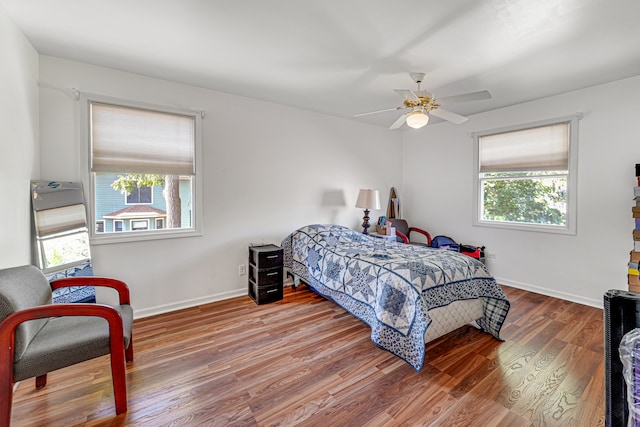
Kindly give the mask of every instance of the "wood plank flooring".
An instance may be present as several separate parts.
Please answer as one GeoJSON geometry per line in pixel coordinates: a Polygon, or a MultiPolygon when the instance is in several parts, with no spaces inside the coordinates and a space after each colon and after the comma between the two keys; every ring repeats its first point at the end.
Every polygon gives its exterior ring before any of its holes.
{"type": "Polygon", "coordinates": [[[128,413],[115,416],[108,356],[50,373],[46,387],[35,391],[33,379],[20,383],[14,396],[12,426],[340,426],[604,426],[603,326],[601,310],[504,286],[512,306],[502,331],[503,343],[469,325],[428,344],[425,365],[420,373],[401,360],[371,343],[368,326],[303,286],[294,291],[288,288],[281,302],[257,306],[247,296],[134,321],[136,360],[128,365],[128,413]]]}

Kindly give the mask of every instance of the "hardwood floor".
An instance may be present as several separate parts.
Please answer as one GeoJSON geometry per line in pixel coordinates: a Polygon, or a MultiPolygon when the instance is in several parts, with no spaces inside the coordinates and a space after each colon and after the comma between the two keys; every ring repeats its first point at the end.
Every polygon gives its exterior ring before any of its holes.
{"type": "Polygon", "coordinates": [[[425,365],[420,373],[393,355],[375,346],[370,340],[368,327],[333,303],[325,300],[303,286],[294,291],[288,288],[281,302],[257,306],[247,296],[135,321],[135,361],[128,365],[128,413],[115,416],[108,356],[50,373],[46,388],[35,391],[33,379],[20,383],[14,396],[12,426],[203,426],[292,426],[297,425],[372,426],[602,426],[604,417],[603,326],[601,310],[504,286],[512,306],[502,331],[503,343],[469,325],[428,344],[425,365]]]}

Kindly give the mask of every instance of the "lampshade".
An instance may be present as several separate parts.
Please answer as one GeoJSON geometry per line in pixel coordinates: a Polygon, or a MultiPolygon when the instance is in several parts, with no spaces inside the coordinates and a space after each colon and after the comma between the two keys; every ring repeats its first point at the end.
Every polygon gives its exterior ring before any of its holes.
{"type": "Polygon", "coordinates": [[[424,126],[428,123],[429,119],[428,115],[421,111],[414,111],[406,118],[406,122],[409,127],[416,129],[420,128],[424,126]]]}
{"type": "Polygon", "coordinates": [[[378,190],[366,189],[361,189],[359,192],[356,203],[356,207],[366,209],[380,209],[380,201],[379,194],[378,190]]]}

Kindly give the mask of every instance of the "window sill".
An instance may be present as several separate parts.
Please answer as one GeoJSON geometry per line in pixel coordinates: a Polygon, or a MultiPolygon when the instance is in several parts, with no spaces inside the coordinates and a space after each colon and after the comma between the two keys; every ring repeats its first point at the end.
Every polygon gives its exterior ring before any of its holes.
{"type": "Polygon", "coordinates": [[[99,233],[95,233],[90,236],[91,245],[98,245],[120,243],[128,243],[145,241],[171,239],[175,238],[198,237],[203,236],[201,231],[194,229],[185,229],[187,230],[163,231],[159,232],[155,231],[125,232],[99,233]]]}
{"type": "Polygon", "coordinates": [[[481,221],[476,220],[473,225],[476,226],[493,228],[504,229],[523,231],[570,235],[576,235],[577,233],[575,227],[565,226],[557,226],[541,224],[521,223],[513,222],[481,221]]]}

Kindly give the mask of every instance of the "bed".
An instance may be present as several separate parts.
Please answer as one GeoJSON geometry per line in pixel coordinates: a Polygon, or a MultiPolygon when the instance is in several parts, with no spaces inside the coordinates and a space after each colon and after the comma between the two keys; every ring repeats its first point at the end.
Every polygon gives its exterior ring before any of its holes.
{"type": "Polygon", "coordinates": [[[282,241],[285,268],[294,278],[294,286],[302,282],[324,297],[333,301],[371,327],[371,340],[377,345],[403,359],[419,372],[424,362],[426,343],[466,324],[471,323],[500,340],[500,330],[511,305],[502,290],[482,263],[470,257],[456,252],[394,242],[369,236],[339,225],[310,225],[298,229],[282,241]]]}

